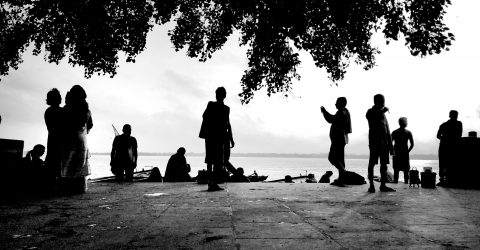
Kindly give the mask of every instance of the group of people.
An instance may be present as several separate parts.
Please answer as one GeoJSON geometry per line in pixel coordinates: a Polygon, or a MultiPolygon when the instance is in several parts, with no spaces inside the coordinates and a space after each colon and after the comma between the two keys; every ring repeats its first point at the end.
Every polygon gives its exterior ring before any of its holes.
{"type": "Polygon", "coordinates": [[[92,127],[92,116],[86,101],[87,96],[83,88],[79,85],[75,85],[68,92],[65,97],[65,105],[61,108],[62,98],[59,91],[54,88],[48,92],[46,102],[49,106],[45,112],[44,117],[46,126],[48,131],[47,150],[47,154],[44,161],[40,158],[45,152],[45,146],[38,144],[24,157],[22,164],[29,176],[26,178],[30,184],[41,184],[42,187],[52,188],[59,187],[62,192],[71,193],[84,193],[87,189],[87,181],[86,176],[90,175],[90,167],[88,162],[89,154],[87,144],[87,135],[92,127]]]}
{"type": "MultiPolygon", "coordinates": [[[[380,160],[380,191],[385,192],[394,192],[395,190],[385,185],[389,182],[387,176],[387,166],[390,162],[390,155],[393,155],[394,183],[398,183],[399,172],[404,172],[404,180],[407,184],[409,179],[408,173],[410,169],[409,152],[414,148],[414,140],[411,132],[406,129],[408,122],[406,117],[399,118],[399,128],[391,133],[385,113],[390,110],[385,106],[385,99],[383,95],[378,94],[374,96],[374,105],[367,111],[366,116],[369,127],[369,147],[370,153],[368,167],[368,175],[369,185],[368,192],[375,193],[374,178],[374,167],[380,160]]],[[[339,97],[336,102],[337,111],[334,115],[330,114],[322,105],[321,110],[326,121],[331,124],[330,131],[331,148],[328,157],[330,162],[338,171],[338,178],[332,182],[332,185],[343,187],[348,177],[346,173],[344,152],[346,144],[348,144],[348,134],[352,133],[350,114],[346,106],[348,100],[344,97],[339,97]]],[[[440,181],[437,185],[446,185],[449,171],[451,171],[454,160],[452,153],[462,135],[462,124],[458,119],[458,112],[453,109],[450,113],[450,120],[441,125],[436,137],[440,140],[439,155],[439,171],[440,181]]]]}
{"type": "MultiPolygon", "coordinates": [[[[374,166],[380,163],[380,192],[391,192],[396,191],[387,186],[388,181],[387,174],[387,166],[390,162],[390,155],[393,155],[394,183],[398,183],[399,173],[403,171],[405,184],[409,179],[408,172],[410,168],[409,152],[414,148],[413,134],[407,129],[408,121],[406,117],[399,118],[399,128],[391,133],[385,113],[389,111],[385,104],[385,99],[383,95],[378,94],[374,96],[374,105],[367,111],[366,116],[369,126],[369,144],[370,154],[368,166],[368,177],[369,185],[368,192],[375,192],[374,179],[374,166]]],[[[232,173],[231,181],[249,181],[243,174],[243,169],[235,169],[230,162],[230,151],[235,145],[233,134],[229,118],[230,108],[223,103],[227,92],[222,86],[216,89],[216,101],[210,101],[203,114],[203,119],[200,130],[199,137],[205,140],[205,146],[208,182],[208,191],[215,191],[224,190],[217,185],[225,180],[225,169],[232,173]]],[[[345,166],[345,147],[349,140],[348,136],[352,131],[350,114],[347,108],[347,98],[339,97],[335,104],[337,111],[333,116],[322,106],[321,111],[326,121],[331,124],[329,136],[331,141],[331,145],[328,160],[338,171],[338,179],[333,181],[332,185],[343,187],[350,175],[345,166]]],[[[446,181],[449,167],[452,163],[451,150],[462,133],[462,124],[458,119],[458,111],[451,111],[449,121],[441,125],[437,136],[440,141],[439,157],[440,167],[440,180],[439,185],[443,185],[446,181]]],[[[185,161],[185,148],[179,148],[176,154],[171,157],[167,165],[164,180],[169,181],[187,181],[191,180],[189,175],[190,167],[185,161]]],[[[330,170],[326,176],[322,176],[320,182],[328,182],[332,174],[330,170]]],[[[116,153],[119,144],[114,142],[112,153],[112,162],[114,162],[114,150],[116,153]]],[[[133,158],[129,158],[132,166],[136,166],[136,148],[133,158]]],[[[307,182],[316,182],[314,176],[308,176],[307,182]]],[[[287,176],[284,182],[292,182],[291,177],[287,176]]],[[[129,145],[136,145],[136,141],[133,139],[129,145]]]]}
{"type": "MultiPolygon", "coordinates": [[[[24,165],[32,169],[45,168],[46,180],[51,184],[60,183],[62,188],[71,192],[81,193],[87,190],[86,176],[90,174],[89,155],[87,144],[87,135],[92,127],[92,116],[86,101],[87,94],[80,85],[74,85],[65,96],[65,105],[61,107],[62,97],[57,89],[53,89],[48,92],[46,101],[49,106],[45,112],[45,121],[48,131],[47,154],[44,163],[40,157],[45,153],[45,147],[37,144],[24,159],[24,165]]],[[[385,104],[385,97],[378,93],[374,98],[374,105],[366,113],[369,129],[369,144],[370,154],[368,166],[369,192],[375,192],[373,181],[374,166],[380,162],[380,191],[391,192],[395,190],[387,186],[387,166],[390,162],[390,155],[393,155],[394,182],[398,182],[399,172],[404,172],[404,181],[408,183],[408,172],[410,168],[409,153],[414,147],[413,133],[406,129],[408,122],[406,117],[399,118],[399,128],[391,133],[385,113],[389,111],[385,104]]],[[[205,109],[199,135],[205,142],[205,161],[207,165],[208,191],[224,190],[217,185],[225,180],[225,168],[232,173],[232,181],[249,181],[243,174],[243,169],[235,169],[230,162],[230,149],[235,146],[229,117],[230,109],[224,102],[226,91],[224,87],[220,87],[216,89],[216,101],[210,101],[205,109]]],[[[351,120],[346,97],[339,97],[335,104],[337,111],[333,116],[322,106],[321,111],[326,121],[331,124],[329,136],[331,143],[328,160],[338,171],[338,178],[330,184],[342,187],[347,183],[348,174],[345,164],[345,147],[349,140],[348,134],[352,133],[351,120]]],[[[133,181],[133,174],[137,164],[138,155],[136,138],[131,136],[132,128],[128,123],[122,128],[123,134],[114,137],[111,154],[111,170],[118,181],[133,181]]],[[[462,134],[462,123],[457,120],[459,112],[452,110],[450,114],[450,120],[440,126],[437,136],[440,141],[439,155],[440,185],[446,184],[448,172],[454,160],[450,153],[462,134]]],[[[191,181],[190,166],[185,160],[186,149],[182,147],[169,159],[164,177],[164,181],[191,181]]],[[[313,176],[309,176],[309,182],[316,182],[313,176]]]]}

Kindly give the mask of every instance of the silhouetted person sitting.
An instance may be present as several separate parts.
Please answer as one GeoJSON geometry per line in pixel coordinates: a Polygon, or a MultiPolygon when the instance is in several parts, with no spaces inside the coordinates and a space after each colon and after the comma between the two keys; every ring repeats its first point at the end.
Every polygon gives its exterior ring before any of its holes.
{"type": "Polygon", "coordinates": [[[164,181],[167,182],[182,182],[191,181],[191,178],[189,174],[190,170],[190,166],[187,162],[185,156],[186,151],[185,148],[181,147],[177,150],[177,153],[171,156],[167,164],[167,166],[165,172],[164,181]]]}
{"type": "Polygon", "coordinates": [[[135,138],[130,135],[132,130],[130,124],[125,124],[122,130],[123,134],[116,136],[113,142],[111,154],[111,161],[110,163],[112,172],[115,176],[117,181],[125,180],[130,182],[133,181],[133,174],[137,164],[138,155],[137,150],[137,142],[135,138]]]}
{"type": "Polygon", "coordinates": [[[393,155],[392,141],[388,123],[385,114],[389,109],[385,105],[385,99],[383,95],[379,94],[374,96],[374,106],[367,111],[366,116],[369,126],[369,144],[370,154],[368,166],[368,177],[370,185],[368,192],[375,193],[375,189],[373,181],[373,173],[374,167],[378,162],[379,157],[380,159],[380,172],[381,176],[380,181],[381,182],[380,191],[385,192],[390,192],[395,191],[394,189],[387,187],[385,183],[388,182],[387,175],[387,164],[389,164],[389,153],[393,155]]]}
{"type": "Polygon", "coordinates": [[[328,157],[329,162],[336,167],[339,173],[338,179],[333,182],[332,181],[332,185],[336,185],[341,187],[344,186],[345,178],[345,161],[344,150],[347,143],[348,145],[348,134],[352,132],[351,125],[350,113],[346,107],[347,103],[347,99],[344,97],[339,97],[337,100],[335,105],[337,109],[336,115],[331,115],[322,105],[321,110],[326,121],[331,124],[329,136],[330,136],[331,144],[330,151],[328,157]]]}
{"type": "Polygon", "coordinates": [[[286,175],[284,179],[284,182],[287,183],[294,183],[294,182],[291,176],[290,175],[286,175]]]}
{"type": "Polygon", "coordinates": [[[46,126],[48,131],[47,150],[47,154],[45,158],[45,163],[48,170],[47,182],[53,186],[57,178],[61,176],[61,146],[62,140],[62,109],[60,106],[62,98],[58,89],[54,88],[47,93],[47,97],[46,102],[51,107],[48,107],[44,114],[44,118],[46,126]]]}
{"type": "Polygon", "coordinates": [[[323,175],[322,176],[319,181],[319,183],[330,183],[330,178],[333,174],[333,172],[331,171],[325,171],[327,172],[323,175]]]}
{"type": "Polygon", "coordinates": [[[26,177],[25,181],[27,186],[37,188],[43,188],[43,184],[39,186],[40,183],[45,183],[46,169],[44,162],[41,158],[45,152],[45,148],[42,144],[38,144],[33,147],[33,149],[28,152],[22,161],[23,171],[26,177]]]}
{"type": "Polygon", "coordinates": [[[205,139],[205,144],[206,152],[205,163],[207,163],[207,169],[209,178],[208,191],[215,191],[224,190],[217,185],[225,178],[225,171],[222,169],[229,160],[230,154],[230,146],[233,148],[235,144],[233,139],[231,126],[229,119],[230,108],[224,104],[224,100],[226,97],[226,91],[224,87],[220,87],[215,91],[216,95],[216,102],[209,101],[206,109],[203,114],[203,119],[200,132],[199,137],[205,139]]]}
{"type": "Polygon", "coordinates": [[[27,169],[33,170],[37,170],[41,169],[44,170],[45,165],[44,161],[40,158],[44,155],[45,151],[45,147],[40,144],[38,144],[34,146],[34,148],[27,153],[23,160],[23,166],[27,169]]]}
{"type": "Polygon", "coordinates": [[[455,153],[457,149],[459,141],[462,135],[463,129],[463,125],[458,119],[458,112],[454,110],[451,110],[449,115],[450,119],[446,122],[440,125],[437,135],[437,137],[440,141],[439,152],[438,150],[439,166],[439,172],[440,182],[436,185],[440,186],[444,186],[448,184],[448,180],[449,172],[454,168],[455,160],[455,153]]]}
{"type": "Polygon", "coordinates": [[[317,179],[316,181],[314,174],[308,174],[307,177],[306,181],[304,182],[309,183],[317,183],[317,179]]]}
{"type": "Polygon", "coordinates": [[[399,128],[392,132],[392,140],[394,144],[393,168],[394,170],[394,178],[393,182],[398,183],[399,174],[400,170],[404,172],[404,182],[408,185],[410,165],[409,156],[409,152],[414,148],[414,142],[413,138],[412,133],[408,130],[406,128],[408,124],[407,118],[403,117],[399,118],[399,128]],[[410,142],[410,146],[408,145],[410,142]]]}
{"type": "Polygon", "coordinates": [[[236,169],[235,173],[231,176],[229,181],[232,182],[250,182],[250,181],[244,174],[244,169],[240,167],[236,169]]]}
{"type": "Polygon", "coordinates": [[[163,179],[159,169],[158,167],[154,167],[151,171],[149,177],[148,176],[147,181],[152,182],[162,182],[163,179]]]}

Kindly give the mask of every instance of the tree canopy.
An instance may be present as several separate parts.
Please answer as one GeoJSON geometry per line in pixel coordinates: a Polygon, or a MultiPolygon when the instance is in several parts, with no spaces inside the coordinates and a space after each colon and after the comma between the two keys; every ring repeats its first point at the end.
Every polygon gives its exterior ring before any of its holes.
{"type": "Polygon", "coordinates": [[[450,0],[74,0],[8,0],[0,2],[0,75],[7,75],[11,68],[16,69],[22,61],[22,55],[30,44],[34,45],[33,55],[43,54],[46,61],[57,64],[66,57],[71,65],[84,66],[87,79],[96,73],[114,76],[118,67],[119,53],[125,53],[127,62],[134,62],[136,56],[145,49],[146,36],[155,24],[162,25],[173,21],[175,25],[168,33],[176,51],[184,50],[188,56],[197,58],[202,62],[210,59],[215,51],[220,50],[232,33],[237,30],[241,34],[239,44],[247,47],[248,66],[240,80],[243,90],[240,94],[243,103],[247,103],[253,98],[255,91],[265,87],[268,95],[279,92],[287,95],[292,86],[292,80],[301,78],[296,69],[301,64],[298,52],[303,50],[311,55],[317,67],[324,68],[333,82],[342,80],[351,61],[361,65],[367,70],[375,66],[375,57],[380,51],[372,45],[372,35],[376,32],[382,32],[387,43],[402,37],[413,56],[425,56],[447,50],[454,38],[442,20],[450,0]]]}

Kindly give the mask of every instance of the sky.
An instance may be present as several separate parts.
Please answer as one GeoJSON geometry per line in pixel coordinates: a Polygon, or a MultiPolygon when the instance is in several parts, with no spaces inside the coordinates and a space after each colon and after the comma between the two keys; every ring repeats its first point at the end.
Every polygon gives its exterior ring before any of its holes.
{"type": "Polygon", "coordinates": [[[23,140],[27,151],[37,144],[46,144],[47,132],[43,117],[47,106],[45,102],[47,92],[52,88],[58,88],[63,96],[74,84],[79,84],[86,90],[94,125],[88,137],[88,144],[91,152],[110,152],[114,135],[112,124],[120,131],[122,126],[127,123],[132,125],[132,136],[136,137],[140,152],[175,152],[181,145],[189,152],[204,153],[204,141],[198,137],[203,112],[208,102],[215,100],[215,89],[223,85],[227,90],[226,104],[231,108],[230,118],[235,142],[234,153],[288,153],[311,154],[328,152],[330,142],[328,136],[330,126],[322,117],[319,106],[324,106],[331,114],[336,111],[334,104],[338,96],[345,96],[348,100],[347,106],[351,114],[353,131],[345,154],[368,154],[368,125],[364,114],[373,104],[373,95],[383,93],[390,111],[386,115],[392,131],[398,127],[398,118],[404,116],[408,118],[408,128],[414,136],[415,144],[412,154],[436,154],[438,147],[436,136],[439,125],[447,120],[449,111],[453,109],[459,110],[459,118],[463,123],[465,137],[470,130],[480,132],[479,38],[478,32],[480,1],[472,0],[455,1],[447,10],[445,21],[456,38],[449,51],[423,58],[411,56],[402,39],[387,46],[379,33],[373,40],[382,53],[377,56],[377,66],[367,72],[352,62],[344,80],[335,85],[328,78],[324,69],[317,68],[308,52],[300,52],[302,64],[297,70],[302,79],[293,83],[293,89],[288,98],[280,94],[268,97],[265,91],[258,91],[252,102],[243,106],[238,95],[241,91],[240,79],[247,68],[246,47],[239,47],[238,34],[232,35],[224,47],[207,62],[200,62],[194,58],[189,58],[184,51],[175,52],[167,34],[172,25],[157,26],[148,34],[146,49],[136,57],[136,63],[126,63],[123,55],[115,77],[93,75],[90,79],[84,78],[84,68],[70,66],[65,59],[58,65],[45,62],[43,56],[33,56],[31,47],[23,56],[24,61],[17,70],[10,70],[9,75],[0,79],[0,113],[2,120],[0,127],[0,138],[23,140]]]}

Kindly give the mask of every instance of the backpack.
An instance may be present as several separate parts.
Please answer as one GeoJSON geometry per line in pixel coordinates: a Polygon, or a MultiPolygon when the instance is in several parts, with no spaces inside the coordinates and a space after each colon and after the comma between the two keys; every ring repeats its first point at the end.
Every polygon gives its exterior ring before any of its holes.
{"type": "Polygon", "coordinates": [[[209,181],[208,174],[207,170],[199,170],[197,175],[196,180],[198,184],[207,184],[209,181]]]}
{"type": "Polygon", "coordinates": [[[420,183],[419,172],[416,167],[412,167],[411,171],[410,169],[409,172],[409,187],[417,185],[418,188],[420,183]]]}

